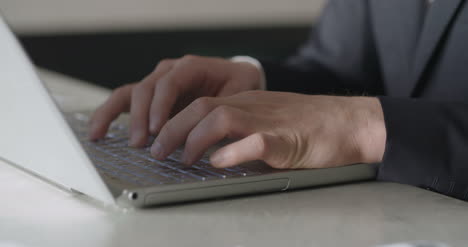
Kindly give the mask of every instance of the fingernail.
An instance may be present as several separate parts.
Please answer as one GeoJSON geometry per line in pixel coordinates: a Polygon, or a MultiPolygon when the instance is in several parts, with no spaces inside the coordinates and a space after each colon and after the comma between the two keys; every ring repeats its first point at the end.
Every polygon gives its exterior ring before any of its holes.
{"type": "Polygon", "coordinates": [[[163,151],[162,149],[162,145],[158,142],[154,142],[154,143],[151,148],[151,153],[153,157],[157,159],[161,159],[162,151],[163,151]]]}

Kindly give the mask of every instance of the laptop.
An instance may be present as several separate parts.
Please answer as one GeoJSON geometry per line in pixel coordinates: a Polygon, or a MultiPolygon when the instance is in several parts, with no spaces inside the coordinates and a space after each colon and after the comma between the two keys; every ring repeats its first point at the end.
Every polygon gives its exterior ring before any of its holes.
{"type": "Polygon", "coordinates": [[[162,161],[152,159],[148,146],[140,149],[128,147],[127,135],[128,131],[125,119],[113,123],[106,138],[97,142],[91,142],[86,138],[88,114],[80,112],[70,113],[62,111],[36,73],[35,69],[6,23],[0,15],[0,111],[2,115],[0,122],[0,159],[35,176],[74,193],[80,193],[108,205],[116,205],[120,207],[141,207],[263,193],[278,192],[308,187],[373,179],[376,174],[376,166],[371,164],[358,164],[339,168],[296,170],[276,170],[259,161],[246,163],[232,168],[218,169],[211,166],[206,156],[190,168],[180,163],[181,148],[162,161]]]}

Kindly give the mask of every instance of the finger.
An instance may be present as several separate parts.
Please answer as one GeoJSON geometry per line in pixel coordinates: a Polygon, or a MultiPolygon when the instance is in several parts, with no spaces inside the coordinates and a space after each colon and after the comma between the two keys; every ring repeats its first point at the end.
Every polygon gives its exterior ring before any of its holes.
{"type": "MultiPolygon", "coordinates": [[[[169,118],[171,112],[179,96],[180,92],[176,85],[170,83],[171,78],[163,78],[159,84],[155,87],[154,92],[154,96],[150,105],[149,115],[150,117],[149,123],[150,133],[157,134],[169,118]]],[[[169,77],[169,75],[166,76],[169,77]]]]}
{"type": "Polygon", "coordinates": [[[264,133],[255,133],[241,140],[223,147],[211,155],[210,160],[211,163],[214,167],[223,168],[234,166],[249,161],[261,160],[275,168],[286,168],[288,164],[287,162],[290,148],[288,144],[278,136],[264,133]]]}
{"type": "Polygon", "coordinates": [[[254,115],[248,113],[236,108],[224,105],[218,107],[207,115],[190,133],[187,139],[182,160],[184,164],[192,164],[199,160],[207,149],[211,146],[221,141],[226,138],[238,138],[250,135],[251,134],[262,128],[261,122],[256,119],[254,115]]]}
{"type": "Polygon", "coordinates": [[[130,140],[129,145],[135,147],[140,147],[146,144],[146,140],[148,135],[148,123],[149,105],[153,96],[152,93],[154,87],[151,83],[145,82],[147,83],[140,83],[133,89],[131,98],[130,117],[130,140]]]}
{"type": "Polygon", "coordinates": [[[149,119],[149,111],[151,103],[153,96],[153,92],[156,84],[159,78],[170,70],[173,62],[173,60],[164,60],[164,62],[159,63],[154,72],[145,78],[142,82],[135,86],[132,92],[130,112],[130,146],[137,147],[144,146],[147,142],[147,138],[149,134],[149,129],[148,125],[149,119]]]}
{"type": "MultiPolygon", "coordinates": [[[[189,91],[192,95],[196,94],[198,82],[202,82],[205,78],[205,72],[198,67],[202,58],[198,58],[193,56],[186,56],[173,64],[173,69],[162,78],[160,80],[155,88],[154,97],[151,104],[150,113],[150,131],[154,134],[158,133],[160,130],[168,120],[175,107],[176,103],[180,103],[182,95],[189,91]]],[[[210,95],[208,92],[202,95],[210,95]]]]}
{"type": "Polygon", "coordinates": [[[104,137],[112,121],[116,119],[121,113],[129,110],[131,94],[132,89],[135,84],[129,84],[115,90],[105,103],[98,108],[93,114],[90,123],[89,140],[96,140],[104,137]]]}
{"type": "Polygon", "coordinates": [[[163,160],[178,147],[184,143],[188,135],[193,128],[207,115],[214,109],[215,109],[218,104],[219,99],[208,97],[201,97],[193,102],[169,121],[164,125],[154,142],[151,149],[151,153],[156,159],[163,160]]]}

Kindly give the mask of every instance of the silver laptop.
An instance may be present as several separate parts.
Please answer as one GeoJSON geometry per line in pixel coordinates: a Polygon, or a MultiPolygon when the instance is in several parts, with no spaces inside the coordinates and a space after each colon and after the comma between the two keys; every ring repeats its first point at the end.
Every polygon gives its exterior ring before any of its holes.
{"type": "Polygon", "coordinates": [[[89,142],[86,137],[88,115],[84,113],[64,114],[39,79],[31,63],[3,19],[0,18],[0,158],[5,161],[27,172],[75,193],[81,193],[106,204],[116,204],[123,207],[139,207],[260,193],[277,192],[307,187],[371,179],[375,178],[376,170],[374,165],[359,164],[340,168],[299,170],[275,170],[260,162],[252,162],[230,168],[220,169],[213,168],[205,157],[190,168],[178,162],[182,151],[178,150],[163,161],[154,160],[150,155],[148,148],[136,149],[127,146],[127,128],[124,121],[114,123],[105,139],[97,142],[89,142]]]}

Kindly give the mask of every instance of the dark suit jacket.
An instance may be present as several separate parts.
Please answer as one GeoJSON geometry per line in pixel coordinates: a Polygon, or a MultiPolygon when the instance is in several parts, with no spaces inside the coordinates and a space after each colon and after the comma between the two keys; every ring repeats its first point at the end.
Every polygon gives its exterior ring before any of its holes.
{"type": "Polygon", "coordinates": [[[468,3],[463,0],[436,0],[430,8],[426,9],[426,0],[330,0],[318,24],[313,30],[309,39],[296,55],[284,64],[275,64],[262,61],[268,84],[269,90],[290,91],[314,94],[343,94],[376,95],[380,98],[384,113],[387,132],[387,143],[384,159],[379,169],[378,179],[415,185],[466,200],[468,199],[468,3]]]}

